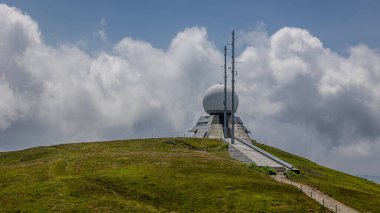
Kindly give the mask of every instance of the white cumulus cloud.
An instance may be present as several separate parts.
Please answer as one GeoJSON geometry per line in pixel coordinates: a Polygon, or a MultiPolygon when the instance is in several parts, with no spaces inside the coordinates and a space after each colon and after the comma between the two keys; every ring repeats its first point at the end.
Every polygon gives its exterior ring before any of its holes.
{"type": "MultiPolygon", "coordinates": [[[[284,27],[271,36],[263,37],[256,37],[255,43],[248,43],[245,49],[239,57],[241,80],[239,87],[241,96],[249,98],[242,98],[240,112],[247,121],[258,139],[289,151],[308,156],[317,161],[328,164],[333,161],[346,171],[355,172],[352,157],[366,159],[368,165],[360,165],[366,168],[380,159],[375,153],[369,151],[373,147],[379,147],[380,129],[380,115],[377,110],[380,105],[379,92],[380,54],[362,44],[351,48],[348,57],[341,56],[324,47],[321,41],[304,29],[284,27]]],[[[242,37],[258,33],[243,33],[242,37]]],[[[375,171],[380,174],[380,169],[375,171]]]]}

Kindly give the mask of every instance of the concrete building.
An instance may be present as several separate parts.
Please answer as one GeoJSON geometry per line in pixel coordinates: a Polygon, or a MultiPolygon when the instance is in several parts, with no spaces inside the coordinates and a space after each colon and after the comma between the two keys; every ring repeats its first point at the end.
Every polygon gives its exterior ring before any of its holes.
{"type": "MultiPolygon", "coordinates": [[[[223,133],[224,115],[224,84],[217,84],[210,87],[206,92],[203,98],[203,107],[206,114],[201,116],[198,120],[196,124],[190,131],[194,133],[194,137],[203,138],[223,138],[224,132],[223,133]]],[[[250,141],[250,131],[245,127],[241,118],[235,115],[235,137],[241,138],[250,141]]],[[[232,122],[231,121],[232,103],[231,99],[232,95],[232,90],[229,88],[227,88],[227,138],[231,137],[230,136],[230,130],[232,122]]],[[[235,92],[234,97],[234,112],[238,110],[239,100],[237,95],[235,92]]]]}
{"type": "MultiPolygon", "coordinates": [[[[232,158],[246,163],[253,163],[260,167],[270,167],[275,169],[279,172],[283,172],[289,170],[299,171],[294,166],[252,144],[250,136],[250,132],[244,125],[241,118],[235,115],[235,140],[234,144],[231,143],[230,128],[232,128],[231,115],[232,110],[236,111],[238,109],[239,101],[237,94],[234,94],[234,109],[232,109],[232,92],[230,88],[227,88],[227,119],[227,138],[222,140],[229,145],[228,148],[229,153],[232,158]]],[[[209,138],[220,139],[224,138],[223,130],[224,118],[224,84],[217,84],[210,87],[206,92],[203,99],[203,106],[205,114],[200,117],[194,127],[188,132],[193,132],[193,137],[204,138],[209,138]]]]}

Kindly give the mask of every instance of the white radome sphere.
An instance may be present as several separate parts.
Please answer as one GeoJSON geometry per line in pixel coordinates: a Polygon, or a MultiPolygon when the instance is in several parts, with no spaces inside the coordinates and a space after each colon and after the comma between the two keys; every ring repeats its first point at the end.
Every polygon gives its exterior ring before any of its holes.
{"type": "MultiPolygon", "coordinates": [[[[206,92],[203,98],[203,107],[206,113],[210,114],[215,113],[223,113],[224,111],[224,107],[223,103],[224,97],[224,85],[222,84],[217,84],[212,86],[206,91],[206,92]]],[[[227,113],[231,113],[232,106],[232,102],[231,98],[232,90],[231,88],[227,87],[227,113]]],[[[237,110],[239,102],[236,92],[234,94],[234,113],[237,110]]]]}

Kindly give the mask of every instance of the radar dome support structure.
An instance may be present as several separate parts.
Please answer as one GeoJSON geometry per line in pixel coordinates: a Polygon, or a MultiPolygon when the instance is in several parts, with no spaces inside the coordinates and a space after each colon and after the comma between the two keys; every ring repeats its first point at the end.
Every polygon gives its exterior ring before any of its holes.
{"type": "Polygon", "coordinates": [[[245,127],[241,118],[235,115],[239,104],[239,99],[234,89],[236,71],[235,71],[234,32],[232,30],[232,44],[227,44],[224,48],[224,70],[224,84],[222,83],[213,85],[207,89],[203,97],[203,106],[205,114],[201,115],[193,128],[188,131],[193,133],[193,137],[202,138],[228,139],[231,138],[231,145],[239,139],[243,139],[247,141],[251,141],[250,135],[250,131],[245,127]],[[232,67],[227,67],[227,45],[232,45],[232,67]],[[232,88],[227,86],[227,68],[232,71],[232,88]]]}
{"type": "Polygon", "coordinates": [[[225,140],[227,137],[227,76],[226,59],[227,51],[227,47],[225,44],[224,49],[224,102],[223,100],[224,108],[224,122],[223,126],[224,138],[225,140]]]}
{"type": "MultiPolygon", "coordinates": [[[[232,32],[232,57],[231,61],[232,67],[231,72],[232,70],[232,81],[231,79],[232,85],[232,109],[234,109],[234,100],[235,88],[234,89],[235,80],[234,75],[235,77],[235,69],[234,52],[234,29],[232,32]]],[[[235,126],[235,120],[234,111],[232,111],[231,116],[231,144],[234,144],[235,134],[234,136],[235,130],[234,132],[235,126]]]]}

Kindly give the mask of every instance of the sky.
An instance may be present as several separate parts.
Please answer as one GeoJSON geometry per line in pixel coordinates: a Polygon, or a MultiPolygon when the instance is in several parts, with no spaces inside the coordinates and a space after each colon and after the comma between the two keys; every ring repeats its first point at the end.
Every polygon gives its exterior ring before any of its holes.
{"type": "Polygon", "coordinates": [[[230,39],[231,29],[236,30],[236,66],[238,73],[236,80],[240,104],[237,112],[256,140],[307,158],[329,167],[357,175],[380,176],[380,114],[378,110],[380,105],[380,39],[380,29],[376,26],[380,18],[378,1],[178,1],[2,1],[0,11],[0,151],[16,150],[37,146],[74,142],[149,137],[182,136],[192,127],[203,112],[202,103],[203,93],[212,85],[222,81],[223,47],[230,39]]]}

